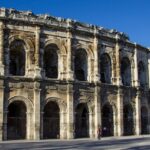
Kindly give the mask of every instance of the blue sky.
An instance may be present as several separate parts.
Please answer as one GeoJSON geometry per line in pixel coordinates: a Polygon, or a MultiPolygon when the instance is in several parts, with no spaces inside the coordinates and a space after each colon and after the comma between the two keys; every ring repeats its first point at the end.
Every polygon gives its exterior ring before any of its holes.
{"type": "Polygon", "coordinates": [[[116,29],[121,32],[124,32],[129,35],[131,41],[138,43],[144,45],[142,46],[150,47],[150,0],[0,0],[0,7],[13,8],[20,10],[30,10],[38,14],[49,14],[55,16],[74,19],[83,22],[98,25],[107,28],[112,29],[112,28],[116,29]]]}

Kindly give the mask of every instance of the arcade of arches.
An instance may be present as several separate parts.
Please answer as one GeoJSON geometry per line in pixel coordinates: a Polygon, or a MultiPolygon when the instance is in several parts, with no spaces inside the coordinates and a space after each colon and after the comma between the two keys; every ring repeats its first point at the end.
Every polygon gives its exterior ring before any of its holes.
{"type": "Polygon", "coordinates": [[[114,136],[118,136],[141,135],[150,134],[150,49],[131,42],[126,34],[113,30],[109,30],[92,25],[82,23],[68,19],[63,19],[46,15],[36,15],[30,12],[17,11],[13,9],[6,9],[0,8],[0,140],[33,139],[37,140],[42,139],[62,139],[85,138],[98,138],[98,130],[101,126],[101,133],[103,137],[114,136]]]}
{"type": "MultiPolygon", "coordinates": [[[[26,101],[17,99],[19,100],[12,101],[8,106],[7,117],[7,126],[5,130],[6,130],[7,135],[5,135],[5,138],[9,140],[24,139],[32,139],[31,136],[34,129],[28,126],[29,125],[34,122],[33,121],[33,117],[34,119],[32,112],[28,113],[27,112],[32,108],[27,108],[30,104],[26,105],[26,101]]],[[[66,112],[62,112],[62,107],[61,110],[58,101],[52,100],[54,101],[50,101],[43,106],[44,108],[42,113],[41,114],[41,119],[40,126],[41,130],[39,132],[41,139],[58,139],[63,138],[61,139],[67,138],[67,131],[65,130],[67,126],[66,117],[66,112]]],[[[79,103],[76,107],[74,111],[74,124],[73,129],[74,127],[73,134],[72,132],[74,138],[94,138],[96,135],[92,132],[94,132],[95,128],[93,125],[93,121],[95,117],[93,113],[89,111],[91,111],[89,107],[90,107],[88,103],[79,103]]],[[[101,124],[101,133],[102,137],[114,136],[118,136],[119,132],[115,131],[117,127],[116,121],[118,121],[115,112],[115,108],[111,104],[107,103],[102,106],[101,113],[101,120],[99,117],[101,124]]],[[[136,124],[135,120],[133,107],[129,104],[125,104],[123,108],[123,128],[122,135],[135,135],[136,133],[136,124]]],[[[141,112],[141,118],[140,116],[141,124],[141,134],[149,134],[149,130],[148,127],[149,121],[148,110],[146,106],[142,106],[140,110],[141,112]]],[[[64,108],[63,108],[64,111],[66,109],[64,108]]]]}

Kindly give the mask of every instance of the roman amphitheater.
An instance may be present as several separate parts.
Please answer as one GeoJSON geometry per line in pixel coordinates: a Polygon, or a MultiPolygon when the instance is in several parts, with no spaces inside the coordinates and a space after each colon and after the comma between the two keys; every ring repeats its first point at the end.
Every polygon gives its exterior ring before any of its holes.
{"type": "Polygon", "coordinates": [[[12,9],[0,8],[0,140],[23,139],[69,139],[86,137],[87,138],[97,138],[97,131],[99,126],[101,126],[103,137],[108,136],[120,136],[133,135],[150,134],[150,49],[142,46],[136,43],[131,42],[126,34],[114,30],[110,30],[97,26],[89,24],[85,24],[74,20],[55,17],[47,15],[36,15],[29,11],[19,11],[12,9]]]}

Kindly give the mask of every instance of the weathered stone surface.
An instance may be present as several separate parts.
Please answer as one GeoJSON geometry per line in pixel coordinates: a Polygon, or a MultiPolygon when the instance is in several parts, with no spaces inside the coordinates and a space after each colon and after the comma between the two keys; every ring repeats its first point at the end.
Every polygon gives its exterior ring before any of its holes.
{"type": "Polygon", "coordinates": [[[150,85],[150,56],[149,49],[135,43],[130,42],[128,36],[115,30],[111,30],[93,25],[83,23],[69,19],[65,19],[48,15],[36,15],[29,11],[18,11],[14,9],[10,9],[0,8],[0,128],[0,140],[6,140],[12,137],[18,138],[19,135],[14,135],[14,129],[18,131],[20,127],[11,126],[10,121],[13,117],[11,112],[14,105],[16,110],[21,109],[20,113],[24,112],[23,124],[19,122],[21,130],[19,133],[25,135],[21,138],[28,139],[59,138],[63,139],[66,138],[85,137],[98,138],[98,129],[101,125],[103,136],[119,136],[127,134],[146,134],[150,133],[150,95],[149,91],[150,85]],[[128,126],[131,130],[127,131],[128,126]]]}

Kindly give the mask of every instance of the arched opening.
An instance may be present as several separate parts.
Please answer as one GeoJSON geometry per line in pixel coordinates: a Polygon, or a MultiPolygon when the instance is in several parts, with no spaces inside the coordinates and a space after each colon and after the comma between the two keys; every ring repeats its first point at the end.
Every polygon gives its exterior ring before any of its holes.
{"type": "Polygon", "coordinates": [[[140,61],[138,65],[138,74],[139,82],[141,87],[144,87],[146,83],[146,76],[145,67],[142,61],[140,61]]]}
{"type": "Polygon", "coordinates": [[[148,134],[148,111],[146,107],[142,107],[141,110],[141,134],[148,134]]]}
{"type": "Polygon", "coordinates": [[[88,109],[86,104],[80,103],[82,104],[78,104],[78,106],[76,108],[75,114],[76,112],[75,121],[75,137],[78,138],[89,137],[89,116],[88,109]]]}
{"type": "Polygon", "coordinates": [[[133,135],[134,133],[134,122],[133,113],[133,109],[131,105],[125,105],[123,111],[124,115],[123,113],[124,119],[123,117],[124,121],[124,135],[133,135]]]}
{"type": "Polygon", "coordinates": [[[131,67],[129,59],[125,57],[125,59],[124,57],[121,61],[121,72],[122,84],[126,86],[130,86],[131,84],[131,67]]]}
{"type": "Polygon", "coordinates": [[[45,105],[44,109],[43,122],[43,138],[46,139],[52,139],[52,138],[54,139],[59,138],[60,134],[60,110],[58,104],[55,102],[51,102],[53,101],[49,102],[45,105]]]}
{"type": "Polygon", "coordinates": [[[7,126],[7,138],[12,140],[21,139],[26,139],[26,110],[27,112],[26,107],[24,103],[20,101],[16,101],[12,103],[8,106],[7,126]]]}
{"type": "Polygon", "coordinates": [[[102,55],[100,59],[100,68],[101,82],[104,83],[111,83],[111,61],[110,57],[106,54],[102,54],[102,55]]]}
{"type": "Polygon", "coordinates": [[[85,50],[83,49],[79,49],[75,52],[74,65],[75,78],[80,81],[86,81],[87,79],[87,54],[85,50]]]}
{"type": "Polygon", "coordinates": [[[58,78],[58,50],[59,50],[57,46],[55,44],[51,44],[47,46],[44,51],[44,59],[43,57],[44,61],[44,65],[45,73],[46,77],[51,78],[58,78]]]}
{"type": "Polygon", "coordinates": [[[114,134],[114,128],[113,115],[113,111],[112,106],[107,104],[108,105],[103,106],[102,111],[102,136],[113,136],[114,134]]]}
{"type": "Polygon", "coordinates": [[[9,62],[9,73],[10,75],[19,76],[24,76],[25,74],[25,59],[26,61],[25,52],[25,45],[23,41],[20,40],[17,40],[13,41],[10,45],[10,53],[9,57],[10,61],[9,62]]]}

